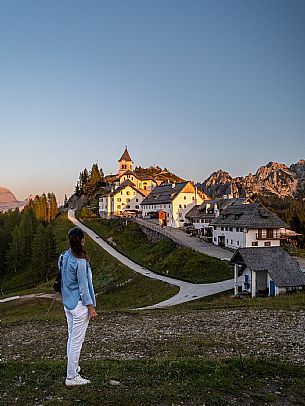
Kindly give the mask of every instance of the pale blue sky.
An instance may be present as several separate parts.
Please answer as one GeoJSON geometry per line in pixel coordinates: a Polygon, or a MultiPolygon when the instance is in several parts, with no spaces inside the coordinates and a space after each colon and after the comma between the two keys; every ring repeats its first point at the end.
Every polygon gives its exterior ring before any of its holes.
{"type": "Polygon", "coordinates": [[[0,0],[0,128],[1,140],[0,185],[8,187],[22,200],[31,193],[54,191],[60,199],[72,192],[80,171],[98,160],[105,173],[116,173],[118,160],[126,144],[136,165],[160,164],[187,179],[202,181],[213,171],[221,168],[236,176],[255,172],[259,166],[272,160],[290,165],[305,156],[305,0],[113,0],[109,1],[51,0],[0,0]]]}

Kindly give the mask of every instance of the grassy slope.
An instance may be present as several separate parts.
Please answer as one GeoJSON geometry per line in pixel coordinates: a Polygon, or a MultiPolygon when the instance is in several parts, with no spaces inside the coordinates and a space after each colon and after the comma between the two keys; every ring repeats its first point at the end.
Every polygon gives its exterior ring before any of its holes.
{"type": "Polygon", "coordinates": [[[279,405],[305,404],[304,398],[305,382],[305,367],[280,363],[273,361],[236,360],[218,361],[210,361],[205,359],[195,360],[143,360],[117,361],[113,360],[95,361],[87,361],[83,364],[84,372],[92,378],[92,384],[84,387],[66,389],[63,384],[63,377],[65,373],[65,367],[64,362],[49,361],[38,361],[31,363],[9,363],[4,366],[0,364],[0,403],[4,405],[19,404],[24,406],[37,404],[52,405],[73,405],[77,404],[100,405],[141,405],[145,406],[168,405],[200,405],[204,404],[208,406],[237,405],[269,405],[274,401],[279,405]],[[121,383],[117,386],[110,386],[110,380],[115,380],[121,383]]]}
{"type": "MultiPolygon", "coordinates": [[[[97,300],[99,310],[113,310],[126,309],[130,307],[139,307],[160,302],[172,296],[178,292],[178,288],[172,286],[158,281],[154,281],[132,271],[104,251],[94,242],[87,237],[86,244],[86,248],[89,256],[93,271],[94,285],[98,300],[97,300]]],[[[67,234],[69,229],[74,225],[68,220],[66,215],[60,215],[52,224],[56,239],[58,255],[67,248],[67,234]]],[[[53,293],[53,279],[48,283],[41,283],[32,288],[27,289],[23,288],[19,290],[8,292],[7,296],[13,296],[18,294],[41,293],[39,292],[53,293]]],[[[28,283],[32,278],[27,274],[20,274],[17,285],[10,284],[16,286],[28,283]]]]}
{"type": "MultiPolygon", "coordinates": [[[[158,358],[154,357],[148,360],[88,360],[82,362],[84,375],[90,377],[92,384],[86,387],[66,389],[63,383],[65,372],[65,361],[57,361],[34,359],[30,362],[12,361],[0,364],[0,405],[18,404],[27,406],[36,404],[53,405],[65,405],[86,404],[155,406],[156,405],[192,405],[220,406],[241,404],[245,406],[266,404],[305,405],[304,397],[305,389],[305,367],[266,359],[241,359],[213,360],[190,355],[186,348],[178,359],[158,358]],[[110,386],[111,379],[121,382],[119,386],[110,386]]],[[[150,294],[152,281],[142,277],[138,280],[136,275],[109,257],[91,241],[87,238],[87,247],[91,260],[98,290],[104,293],[97,298],[101,309],[115,310],[128,307],[136,301],[146,302],[150,294]],[[130,277],[134,280],[121,287],[116,287],[120,283],[126,282],[130,277]]],[[[1,305],[1,322],[11,326],[23,324],[26,326],[28,320],[46,324],[46,330],[49,323],[62,325],[64,318],[61,303],[56,303],[47,319],[45,314],[50,302],[44,299],[38,299],[34,301],[18,301],[1,305]]],[[[220,307],[264,307],[296,309],[305,307],[305,293],[270,299],[237,300],[225,295],[217,296],[200,300],[173,308],[166,311],[197,311],[201,309],[220,307]]],[[[66,248],[66,236],[71,224],[64,216],[60,216],[53,225],[56,232],[59,252],[66,248]]],[[[158,285],[156,291],[149,300],[160,298],[168,289],[167,285],[158,285]]],[[[176,337],[177,345],[183,338],[176,337]]],[[[0,352],[5,353],[5,347],[0,352]]]]}
{"type": "Polygon", "coordinates": [[[118,220],[90,219],[83,222],[89,227],[106,240],[110,237],[114,241],[116,249],[138,263],[156,272],[176,278],[197,283],[210,283],[224,280],[232,278],[233,274],[232,270],[226,262],[208,256],[194,251],[188,248],[179,248],[170,240],[163,240],[156,243],[151,243],[138,225],[133,222],[128,222],[127,226],[118,220]]]}
{"type": "MultiPolygon", "coordinates": [[[[123,308],[138,307],[160,302],[177,293],[178,289],[167,284],[149,279],[130,270],[104,251],[94,242],[90,238],[86,238],[86,246],[93,272],[95,291],[99,300],[97,300],[99,309],[117,310],[123,308]]],[[[60,215],[53,224],[53,228],[56,234],[58,248],[60,253],[67,248],[67,235],[68,231],[71,227],[71,223],[65,215],[60,215]]]]}

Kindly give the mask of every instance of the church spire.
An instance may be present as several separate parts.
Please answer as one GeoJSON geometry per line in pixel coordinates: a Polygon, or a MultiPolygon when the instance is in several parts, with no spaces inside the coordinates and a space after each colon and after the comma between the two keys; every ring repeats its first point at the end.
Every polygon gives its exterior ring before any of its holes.
{"type": "Polygon", "coordinates": [[[132,166],[133,162],[128,151],[127,146],[125,146],[125,149],[121,157],[118,161],[119,165],[119,176],[120,176],[125,172],[129,170],[132,171],[132,166]]]}

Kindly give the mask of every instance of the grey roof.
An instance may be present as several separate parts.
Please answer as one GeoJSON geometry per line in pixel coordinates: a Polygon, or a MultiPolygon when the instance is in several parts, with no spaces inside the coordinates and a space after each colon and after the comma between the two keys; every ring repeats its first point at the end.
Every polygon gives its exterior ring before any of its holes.
{"type": "Polygon", "coordinates": [[[154,180],[154,178],[152,176],[148,175],[145,173],[140,172],[136,172],[129,170],[126,171],[120,175],[119,175],[118,179],[125,175],[131,175],[135,177],[139,180],[154,180]]]}
{"type": "Polygon", "coordinates": [[[127,147],[126,147],[121,157],[118,162],[122,161],[123,160],[128,161],[132,161],[132,160],[129,153],[127,149],[127,147]]]}
{"type": "Polygon", "coordinates": [[[260,203],[252,203],[254,204],[232,205],[223,210],[219,216],[212,223],[213,226],[220,225],[240,227],[255,228],[286,228],[289,226],[284,222],[276,215],[271,212],[260,203]]]}
{"type": "Polygon", "coordinates": [[[305,285],[305,277],[298,264],[282,247],[254,247],[252,248],[241,248],[235,253],[230,261],[231,264],[240,263],[245,264],[251,271],[268,271],[268,272],[275,283],[278,287],[289,287],[305,285]]]}
{"type": "Polygon", "coordinates": [[[193,218],[206,219],[213,220],[215,217],[214,208],[214,204],[217,204],[217,208],[220,210],[232,205],[239,205],[244,204],[249,201],[252,203],[254,202],[249,198],[218,198],[214,199],[205,200],[201,205],[194,206],[185,216],[187,218],[193,218]],[[206,212],[206,208],[207,204],[210,204],[209,213],[206,212]]]}
{"type": "Polygon", "coordinates": [[[212,205],[217,204],[218,208],[222,210],[230,206],[235,205],[241,205],[245,204],[249,201],[251,203],[253,203],[252,199],[248,198],[215,198],[217,199],[206,200],[202,203],[199,210],[205,210],[205,209],[207,205],[208,204],[212,205]]]}
{"type": "Polygon", "coordinates": [[[141,204],[144,205],[162,204],[171,203],[175,198],[187,184],[189,182],[179,182],[181,183],[171,184],[162,184],[158,186],[156,186],[148,196],[143,200],[141,204]]]}
{"type": "Polygon", "coordinates": [[[200,205],[196,205],[187,213],[186,213],[185,217],[188,218],[200,218],[201,216],[201,214],[198,209],[199,209],[200,205]]]}

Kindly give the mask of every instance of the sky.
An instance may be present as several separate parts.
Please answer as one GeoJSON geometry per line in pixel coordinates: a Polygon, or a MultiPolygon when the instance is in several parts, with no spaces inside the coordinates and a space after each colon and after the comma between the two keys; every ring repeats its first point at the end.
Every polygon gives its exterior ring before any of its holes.
{"type": "Polygon", "coordinates": [[[59,200],[72,193],[80,172],[98,162],[105,174],[117,173],[117,164],[126,144],[135,165],[154,165],[165,166],[180,177],[201,182],[218,169],[226,170],[233,176],[244,176],[273,160],[289,165],[305,157],[305,0],[162,0],[0,0],[0,186],[9,187],[20,201],[32,194],[54,192],[59,200]]]}

